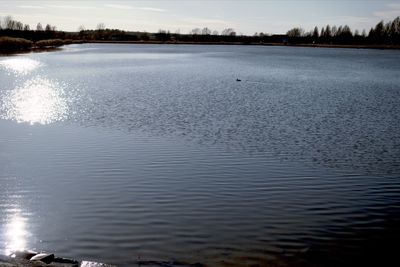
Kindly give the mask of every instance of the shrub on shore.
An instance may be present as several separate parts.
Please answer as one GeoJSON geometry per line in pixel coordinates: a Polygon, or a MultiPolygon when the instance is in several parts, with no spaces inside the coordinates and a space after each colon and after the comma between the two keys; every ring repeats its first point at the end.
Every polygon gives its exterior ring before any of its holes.
{"type": "Polygon", "coordinates": [[[0,51],[10,52],[27,51],[38,49],[39,50],[46,49],[50,49],[58,47],[69,44],[82,43],[84,42],[79,40],[65,39],[66,40],[58,39],[52,39],[42,40],[35,42],[22,38],[17,38],[5,36],[0,38],[0,51]]]}
{"type": "Polygon", "coordinates": [[[58,47],[63,45],[66,43],[63,40],[59,39],[50,39],[46,40],[41,40],[36,42],[35,45],[35,46],[40,48],[51,47],[58,47]]]}
{"type": "Polygon", "coordinates": [[[33,44],[33,42],[29,40],[21,38],[5,37],[0,37],[0,50],[24,50],[32,48],[33,44]]]}

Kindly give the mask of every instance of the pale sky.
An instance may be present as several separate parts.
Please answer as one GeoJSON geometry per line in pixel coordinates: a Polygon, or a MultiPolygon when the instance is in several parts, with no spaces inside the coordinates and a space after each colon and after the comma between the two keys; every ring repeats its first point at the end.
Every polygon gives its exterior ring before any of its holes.
{"type": "Polygon", "coordinates": [[[104,23],[107,28],[116,28],[131,31],[142,31],[155,32],[160,29],[169,30],[173,32],[188,33],[191,29],[207,27],[220,32],[225,28],[234,28],[239,33],[252,35],[256,32],[272,33],[284,33],[291,28],[300,26],[306,30],[311,30],[314,26],[337,25],[348,25],[354,30],[368,30],[382,20],[389,21],[400,15],[400,0],[338,0],[334,1],[326,0],[279,0],[269,0],[247,1],[234,0],[228,1],[207,1],[183,0],[169,1],[165,0],[153,1],[112,1],[108,0],[88,1],[78,1],[74,0],[66,1],[51,0],[39,1],[0,0],[0,17],[10,15],[15,19],[27,24],[34,28],[38,22],[55,25],[59,30],[76,31],[82,24],[88,29],[94,29],[98,23],[104,23]]]}

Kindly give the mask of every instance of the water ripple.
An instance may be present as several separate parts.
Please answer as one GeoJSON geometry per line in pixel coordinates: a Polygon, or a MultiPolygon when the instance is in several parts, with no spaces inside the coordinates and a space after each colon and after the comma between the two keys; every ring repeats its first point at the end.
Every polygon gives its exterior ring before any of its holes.
{"type": "Polygon", "coordinates": [[[400,205],[399,87],[400,53],[394,51],[317,49],[234,46],[124,46],[87,44],[70,51],[36,55],[45,63],[41,77],[34,71],[18,78],[0,71],[0,115],[7,120],[0,120],[0,215],[0,250],[5,251],[12,242],[7,232],[16,232],[15,246],[57,251],[60,255],[98,260],[123,266],[135,266],[139,257],[155,264],[174,258],[190,263],[199,262],[213,266],[399,266],[379,261],[397,260],[400,205]],[[235,82],[239,75],[243,82],[235,82]]]}

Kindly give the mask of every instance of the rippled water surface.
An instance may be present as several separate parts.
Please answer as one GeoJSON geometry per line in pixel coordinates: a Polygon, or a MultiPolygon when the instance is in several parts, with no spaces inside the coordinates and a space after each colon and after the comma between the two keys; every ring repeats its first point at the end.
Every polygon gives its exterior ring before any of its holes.
{"type": "Polygon", "coordinates": [[[125,266],[135,265],[138,259],[200,263],[212,266],[343,266],[372,265],[399,266],[400,216],[400,51],[238,46],[132,45],[70,45],[59,52],[0,57],[0,249],[2,253],[25,248],[51,251],[66,257],[95,260],[125,266]]]}

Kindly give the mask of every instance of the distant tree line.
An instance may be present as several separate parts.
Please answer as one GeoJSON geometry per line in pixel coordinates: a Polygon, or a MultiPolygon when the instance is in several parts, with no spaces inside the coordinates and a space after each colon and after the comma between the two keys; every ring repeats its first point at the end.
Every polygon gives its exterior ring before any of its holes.
{"type": "Polygon", "coordinates": [[[44,28],[40,22],[36,25],[35,29],[31,29],[30,24],[23,24],[22,22],[14,20],[11,16],[7,16],[1,19],[0,20],[0,36],[4,36],[20,38],[24,38],[32,41],[36,41],[48,39],[65,39],[68,35],[64,32],[56,30],[56,26],[49,24],[45,24],[44,28]]]}
{"type": "Polygon", "coordinates": [[[380,21],[375,27],[371,28],[368,35],[364,29],[361,33],[358,30],[352,31],[348,25],[340,26],[339,27],[327,25],[319,30],[317,26],[311,31],[307,32],[301,28],[293,28],[287,32],[288,40],[289,43],[304,43],[327,44],[359,44],[390,45],[400,45],[400,16],[391,21],[384,23],[384,21],[380,21]]]}
{"type": "Polygon", "coordinates": [[[87,29],[82,24],[76,32],[70,32],[58,31],[56,27],[50,24],[44,26],[39,22],[33,30],[28,24],[14,20],[11,16],[0,18],[0,37],[3,36],[22,38],[35,42],[42,40],[53,39],[66,39],[88,41],[123,41],[146,42],[158,42],[181,43],[189,42],[198,43],[230,43],[253,44],[265,43],[306,44],[361,45],[400,45],[400,16],[386,23],[381,21],[367,33],[364,29],[361,33],[358,30],[352,31],[348,25],[340,26],[335,26],[327,25],[320,29],[316,27],[312,30],[307,32],[302,28],[298,27],[290,30],[285,34],[280,35],[276,34],[271,35],[261,32],[250,36],[239,34],[232,28],[226,28],[219,32],[206,27],[192,29],[186,34],[181,34],[179,29],[174,34],[168,30],[160,29],[157,33],[137,32],[129,32],[117,29],[108,29],[104,23],[99,23],[95,29],[87,29]]]}

